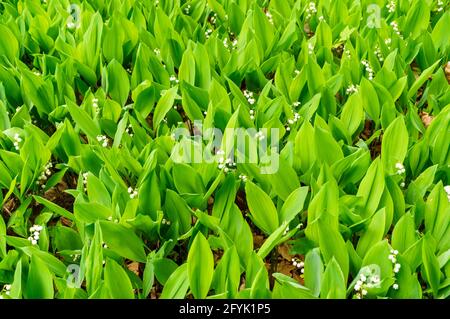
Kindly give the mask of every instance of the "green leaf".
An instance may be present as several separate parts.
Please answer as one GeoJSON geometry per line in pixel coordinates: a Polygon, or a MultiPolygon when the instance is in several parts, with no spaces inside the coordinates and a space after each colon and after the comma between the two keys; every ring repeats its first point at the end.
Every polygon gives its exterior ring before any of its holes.
{"type": "MultiPolygon", "coordinates": [[[[339,265],[344,278],[344,283],[347,279],[349,270],[349,258],[344,240],[339,232],[331,227],[330,226],[327,221],[322,218],[318,219],[319,229],[319,245],[325,261],[326,263],[330,263],[331,259],[336,259],[339,265]]],[[[334,276],[336,276],[334,269],[333,271],[334,276]]]]}
{"type": "Polygon", "coordinates": [[[304,266],[304,278],[305,286],[310,289],[312,294],[318,297],[321,289],[324,269],[324,266],[320,256],[320,252],[319,248],[314,248],[307,253],[305,257],[304,266]]]}
{"type": "Polygon", "coordinates": [[[383,135],[381,153],[381,157],[383,164],[385,172],[389,174],[395,174],[397,170],[395,165],[398,163],[403,164],[408,148],[409,137],[403,117],[404,116],[400,116],[395,119],[388,127],[383,135]]]}
{"type": "Polygon", "coordinates": [[[279,219],[280,223],[289,222],[297,216],[303,209],[306,197],[308,194],[309,187],[299,187],[291,193],[289,195],[286,199],[282,207],[279,215],[279,219]]]}
{"type": "Polygon", "coordinates": [[[416,94],[419,89],[429,78],[433,73],[437,66],[439,65],[440,61],[436,61],[434,64],[422,72],[421,74],[416,80],[413,84],[408,91],[407,97],[410,99],[416,94]]]}
{"type": "Polygon", "coordinates": [[[13,63],[15,59],[19,56],[19,44],[16,38],[9,28],[4,25],[0,24],[0,56],[5,55],[8,60],[12,63],[13,63]]]}
{"type": "Polygon", "coordinates": [[[153,128],[157,128],[168,112],[172,109],[173,105],[174,102],[177,95],[177,86],[174,87],[166,91],[165,92],[158,102],[154,111],[153,122],[153,128]]]}
{"type": "Polygon", "coordinates": [[[188,253],[187,264],[191,291],[195,298],[200,299],[204,299],[208,294],[213,277],[214,267],[214,258],[208,242],[201,232],[199,232],[193,241],[188,253]]]}
{"type": "Polygon", "coordinates": [[[189,288],[189,279],[188,264],[186,263],[177,268],[172,274],[167,281],[160,296],[161,299],[184,299],[189,288]]]}
{"type": "Polygon", "coordinates": [[[132,285],[128,276],[124,269],[116,262],[108,257],[105,267],[104,274],[105,285],[109,292],[110,297],[116,299],[134,299],[134,294],[132,285]]]}
{"type": "Polygon", "coordinates": [[[323,277],[320,293],[321,298],[332,299],[345,299],[346,295],[346,287],[345,282],[344,275],[338,263],[334,257],[333,257],[327,265],[323,277]]]}
{"type": "Polygon", "coordinates": [[[272,201],[268,195],[256,185],[249,181],[246,183],[245,188],[247,199],[248,206],[253,220],[258,228],[259,228],[267,234],[271,234],[277,229],[279,225],[278,216],[276,209],[272,201]]]}
{"type": "Polygon", "coordinates": [[[53,277],[51,273],[43,261],[39,257],[32,255],[27,278],[26,284],[25,295],[27,299],[53,299],[54,294],[53,281],[53,277]]]}
{"type": "Polygon", "coordinates": [[[124,226],[123,225],[108,221],[100,221],[101,228],[104,242],[106,243],[109,248],[121,256],[130,259],[134,261],[145,262],[146,260],[146,255],[144,250],[144,246],[142,241],[131,229],[124,226]]]}
{"type": "Polygon", "coordinates": [[[113,59],[108,65],[106,69],[107,71],[107,86],[106,91],[110,94],[112,98],[116,101],[123,107],[127,102],[130,90],[130,84],[128,74],[123,67],[117,60],[113,59]]]}
{"type": "Polygon", "coordinates": [[[431,288],[434,296],[437,296],[438,294],[440,279],[440,272],[438,260],[434,252],[434,245],[432,245],[432,238],[427,234],[423,239],[422,247],[422,251],[423,267],[424,271],[422,273],[423,277],[431,288]]]}
{"type": "Polygon", "coordinates": [[[385,208],[381,208],[377,213],[375,213],[371,220],[367,229],[361,236],[358,242],[356,249],[357,252],[360,257],[363,258],[367,252],[373,245],[382,240],[384,234],[386,214],[384,213],[386,212],[385,208]]]}
{"type": "Polygon", "coordinates": [[[367,217],[373,214],[377,209],[385,187],[385,181],[383,167],[378,157],[371,164],[358,189],[357,196],[362,197],[365,205],[366,211],[361,214],[363,217],[367,217]]]}
{"type": "Polygon", "coordinates": [[[97,125],[84,110],[71,101],[66,99],[66,104],[69,111],[72,117],[75,122],[80,128],[90,139],[94,140],[100,134],[100,130],[97,125]]]}

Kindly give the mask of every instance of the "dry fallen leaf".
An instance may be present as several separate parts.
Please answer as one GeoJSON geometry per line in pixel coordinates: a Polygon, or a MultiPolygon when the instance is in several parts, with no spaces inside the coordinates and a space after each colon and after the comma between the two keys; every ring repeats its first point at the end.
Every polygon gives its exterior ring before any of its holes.
{"type": "Polygon", "coordinates": [[[425,127],[427,128],[431,123],[434,118],[435,117],[431,116],[426,112],[422,112],[420,115],[422,121],[425,127]]]}

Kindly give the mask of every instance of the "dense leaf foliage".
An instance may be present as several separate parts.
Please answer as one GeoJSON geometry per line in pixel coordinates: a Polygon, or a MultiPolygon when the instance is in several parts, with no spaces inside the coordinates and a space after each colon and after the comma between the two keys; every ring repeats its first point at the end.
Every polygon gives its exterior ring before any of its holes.
{"type": "Polygon", "coordinates": [[[450,294],[450,75],[449,1],[445,0],[363,0],[359,1],[251,0],[82,0],[7,0],[0,3],[0,252],[0,298],[447,298],[450,294]],[[234,132],[245,128],[246,149],[236,148],[234,132]],[[209,129],[215,128],[224,133],[219,145],[214,145],[209,129]],[[270,156],[259,153],[262,142],[267,142],[270,156]],[[188,153],[198,160],[185,160],[188,153]]]}

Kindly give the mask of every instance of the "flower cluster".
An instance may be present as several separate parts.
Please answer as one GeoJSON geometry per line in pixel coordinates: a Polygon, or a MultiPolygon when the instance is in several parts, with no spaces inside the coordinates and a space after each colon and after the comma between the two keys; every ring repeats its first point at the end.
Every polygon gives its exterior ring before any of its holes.
{"type": "Polygon", "coordinates": [[[438,8],[437,9],[438,12],[442,12],[444,9],[444,4],[442,0],[438,0],[437,3],[438,8]]]}
{"type": "Polygon", "coordinates": [[[205,37],[208,39],[209,38],[213,31],[212,29],[207,29],[205,32],[205,37]]]}
{"type": "Polygon", "coordinates": [[[214,13],[212,17],[210,19],[210,23],[213,25],[215,25],[217,21],[217,13],[214,13]]]}
{"type": "Polygon", "coordinates": [[[374,269],[372,269],[366,266],[366,267],[362,268],[356,281],[356,283],[354,289],[356,291],[355,296],[356,299],[361,299],[368,294],[368,290],[367,289],[378,286],[380,283],[380,279],[379,272],[374,273],[374,269]]]}
{"type": "Polygon", "coordinates": [[[255,138],[259,140],[260,141],[262,141],[265,137],[264,133],[262,131],[258,131],[255,135],[255,138]]]}
{"type": "Polygon", "coordinates": [[[314,2],[310,2],[308,7],[306,8],[306,12],[307,14],[306,19],[309,20],[312,16],[313,15],[317,13],[317,11],[316,4],[314,2]]]}
{"type": "Polygon", "coordinates": [[[448,201],[450,202],[450,185],[448,185],[444,187],[445,193],[446,191],[448,201]]]}
{"type": "Polygon", "coordinates": [[[44,188],[45,188],[45,183],[48,178],[52,173],[50,169],[54,166],[53,165],[51,162],[48,162],[44,167],[43,171],[41,173],[36,182],[36,185],[42,184],[41,187],[44,188]]]}
{"type": "Polygon", "coordinates": [[[374,52],[374,53],[377,57],[380,62],[383,62],[384,60],[384,58],[380,48],[378,47],[380,46],[376,46],[376,48],[374,52]]]}
{"type": "Polygon", "coordinates": [[[304,262],[296,258],[294,258],[291,260],[294,267],[298,267],[296,268],[301,270],[300,271],[303,275],[304,271],[304,262]]]}
{"type": "Polygon", "coordinates": [[[380,279],[379,275],[375,274],[361,272],[356,283],[354,287],[355,292],[356,291],[355,295],[356,299],[360,299],[364,298],[364,296],[368,294],[368,290],[367,289],[379,284],[380,283],[380,279]]]}
{"type": "MultiPolygon", "coordinates": [[[[232,48],[236,48],[237,47],[238,41],[239,40],[235,39],[231,42],[232,48]]],[[[224,37],[223,44],[226,48],[229,48],[228,40],[227,36],[225,39],[224,37]]]]}
{"type": "Polygon", "coordinates": [[[253,120],[254,120],[255,116],[254,114],[255,112],[252,108],[249,112],[250,115],[250,119],[253,120]]]}
{"type": "Polygon", "coordinates": [[[396,4],[395,1],[389,1],[387,5],[386,4],[386,8],[387,8],[389,13],[391,13],[395,12],[396,8],[396,4]]]}
{"type": "Polygon", "coordinates": [[[95,96],[92,100],[92,106],[95,113],[96,114],[98,115],[100,112],[100,110],[98,104],[98,98],[95,98],[95,96]]]}
{"type": "Polygon", "coordinates": [[[250,91],[246,90],[244,90],[243,93],[245,97],[250,105],[253,105],[256,101],[253,96],[254,93],[250,91]]]}
{"type": "MultiPolygon", "coordinates": [[[[399,263],[397,263],[397,259],[398,251],[393,249],[390,250],[390,256],[389,254],[388,258],[392,263],[394,266],[393,270],[396,275],[400,270],[401,266],[401,264],[399,263]]],[[[394,290],[398,290],[399,289],[399,285],[396,283],[394,283],[392,287],[393,287],[394,290]]]]}
{"type": "Polygon", "coordinates": [[[17,150],[21,149],[19,147],[19,143],[23,142],[22,141],[22,138],[20,137],[18,133],[17,132],[14,136],[14,140],[13,144],[15,149],[17,150]]]}
{"type": "Polygon", "coordinates": [[[245,182],[249,179],[248,178],[246,175],[242,174],[240,174],[239,176],[239,180],[240,179],[244,182],[245,182]]]}
{"type": "Polygon", "coordinates": [[[138,192],[137,189],[133,189],[132,187],[128,187],[128,192],[131,199],[133,199],[138,196],[138,192]]]}
{"type": "Polygon", "coordinates": [[[161,222],[162,224],[166,225],[170,225],[171,224],[170,220],[168,220],[164,218],[163,218],[161,222]]]}
{"type": "MultiPolygon", "coordinates": [[[[10,295],[11,285],[9,284],[5,284],[7,285],[4,285],[3,289],[5,294],[8,295],[10,295]]],[[[0,299],[3,299],[3,296],[0,295],[0,299]]]]}
{"type": "Polygon", "coordinates": [[[390,44],[392,43],[392,39],[390,38],[386,38],[385,41],[386,46],[387,44],[388,49],[390,49],[390,44]]]}
{"type": "Polygon", "coordinates": [[[273,19],[272,14],[268,11],[267,10],[265,14],[268,19],[269,23],[273,24],[273,19]]]}
{"type": "Polygon", "coordinates": [[[189,3],[184,9],[185,14],[188,15],[190,12],[191,6],[189,3]]]}
{"type": "Polygon", "coordinates": [[[178,84],[179,82],[179,81],[175,75],[171,75],[169,79],[170,82],[173,83],[178,84]]]}
{"type": "Polygon", "coordinates": [[[233,162],[231,158],[225,158],[225,152],[222,150],[218,150],[216,153],[218,157],[217,162],[218,160],[218,169],[223,169],[225,173],[227,173],[232,169],[236,168],[236,163],[233,162]]]}
{"type": "Polygon", "coordinates": [[[156,48],[152,51],[154,51],[155,55],[159,56],[160,54],[160,49],[158,48],[156,48]]]}
{"type": "Polygon", "coordinates": [[[396,167],[397,171],[396,173],[399,175],[404,174],[406,170],[405,169],[404,165],[401,163],[399,162],[395,164],[395,169],[396,167]]]}
{"type": "Polygon", "coordinates": [[[365,67],[365,69],[368,74],[368,78],[369,80],[373,80],[374,76],[374,72],[371,66],[370,65],[369,61],[365,60],[362,60],[361,62],[365,67]]]}
{"type": "Polygon", "coordinates": [[[97,138],[98,141],[102,143],[102,146],[106,148],[108,145],[108,138],[104,135],[98,135],[97,138]]]}
{"type": "Polygon", "coordinates": [[[32,235],[28,237],[28,240],[33,244],[31,245],[36,245],[40,237],[40,232],[42,231],[43,227],[39,225],[33,225],[29,230],[31,234],[32,235]]]}
{"type": "Polygon", "coordinates": [[[126,129],[127,130],[125,130],[127,134],[131,137],[133,137],[133,133],[131,124],[129,124],[126,129]]]}
{"type": "Polygon", "coordinates": [[[354,94],[352,93],[357,93],[358,91],[358,86],[353,84],[351,84],[346,90],[346,94],[349,95],[354,94]]]}
{"type": "Polygon", "coordinates": [[[83,184],[84,190],[86,193],[87,189],[87,184],[88,172],[84,172],[83,174],[82,172],[83,184]]]}
{"type": "Polygon", "coordinates": [[[346,49],[345,48],[344,53],[348,59],[351,59],[351,51],[348,49],[346,49]]]}
{"type": "Polygon", "coordinates": [[[296,124],[299,119],[300,119],[300,115],[296,112],[294,114],[294,118],[292,119],[288,119],[288,125],[286,126],[286,130],[289,131],[290,131],[290,125],[296,124]]]}
{"type": "Polygon", "coordinates": [[[402,37],[400,32],[399,30],[398,23],[396,21],[392,21],[390,24],[393,29],[395,33],[401,37],[402,37]]]}

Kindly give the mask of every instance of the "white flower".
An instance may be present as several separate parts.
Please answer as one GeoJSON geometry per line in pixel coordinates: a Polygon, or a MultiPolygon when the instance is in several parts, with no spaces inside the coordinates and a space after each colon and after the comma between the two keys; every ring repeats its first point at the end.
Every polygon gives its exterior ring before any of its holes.
{"type": "Polygon", "coordinates": [[[258,131],[255,135],[255,139],[256,138],[261,141],[261,140],[265,139],[264,133],[262,131],[258,131]]]}
{"type": "Polygon", "coordinates": [[[394,283],[392,287],[393,287],[394,290],[398,290],[399,289],[399,285],[396,283],[394,283]]]}
{"type": "Polygon", "coordinates": [[[171,75],[169,79],[170,82],[179,83],[179,81],[175,75],[171,75]]]}
{"type": "Polygon", "coordinates": [[[397,168],[397,172],[395,172],[399,175],[404,174],[406,172],[405,168],[403,164],[399,162],[398,162],[395,165],[396,170],[397,168]]]}
{"type": "Polygon", "coordinates": [[[357,93],[358,91],[358,86],[357,86],[353,84],[351,84],[346,90],[346,94],[349,95],[353,93],[357,93]]]}
{"type": "Polygon", "coordinates": [[[273,18],[270,12],[268,11],[267,10],[265,14],[268,19],[269,23],[273,24],[273,18]]]}
{"type": "Polygon", "coordinates": [[[317,13],[317,11],[316,4],[314,2],[310,2],[308,7],[306,9],[307,16],[306,17],[307,20],[310,19],[313,14],[317,13]]]}
{"type": "Polygon", "coordinates": [[[446,192],[448,201],[450,202],[450,185],[448,185],[444,187],[444,191],[446,192]]]}
{"type": "Polygon", "coordinates": [[[228,38],[226,38],[223,40],[223,44],[225,48],[228,48],[228,38]]]}
{"type": "Polygon", "coordinates": [[[361,293],[363,294],[361,295],[367,295],[368,291],[366,289],[362,289],[361,293]]]}
{"type": "Polygon", "coordinates": [[[314,50],[314,44],[311,42],[309,42],[308,45],[308,52],[311,56],[313,54],[314,50]]]}
{"type": "Polygon", "coordinates": [[[362,60],[361,62],[365,67],[365,69],[368,74],[368,78],[369,80],[373,80],[374,76],[374,72],[371,66],[370,65],[369,61],[365,60],[362,60]]]}
{"type": "Polygon", "coordinates": [[[383,62],[384,60],[384,58],[380,48],[377,46],[374,52],[375,56],[376,55],[380,62],[383,62]]]}
{"type": "Polygon", "coordinates": [[[396,259],[395,255],[390,254],[388,257],[389,261],[390,259],[392,263],[396,263],[396,259]]]}
{"type": "Polygon", "coordinates": [[[396,3],[393,1],[389,1],[389,3],[385,6],[388,8],[388,12],[391,13],[395,12],[396,8],[396,3]]]}
{"type": "Polygon", "coordinates": [[[98,135],[97,138],[98,141],[102,143],[102,147],[105,147],[105,149],[108,145],[108,138],[104,135],[98,135]]]}
{"type": "Polygon", "coordinates": [[[138,192],[137,189],[133,189],[132,187],[128,187],[128,192],[131,199],[133,199],[138,196],[138,192]]]}
{"type": "Polygon", "coordinates": [[[392,21],[390,24],[390,25],[393,29],[394,32],[401,37],[401,33],[400,33],[398,25],[396,21],[392,21]]]}
{"type": "Polygon", "coordinates": [[[21,149],[19,148],[19,144],[22,142],[22,138],[20,137],[18,133],[17,132],[14,136],[14,142],[13,144],[16,150],[17,150],[21,149]]]}
{"type": "Polygon", "coordinates": [[[240,179],[244,182],[245,182],[249,179],[248,178],[246,175],[242,174],[240,174],[239,176],[239,180],[240,179]]]}

